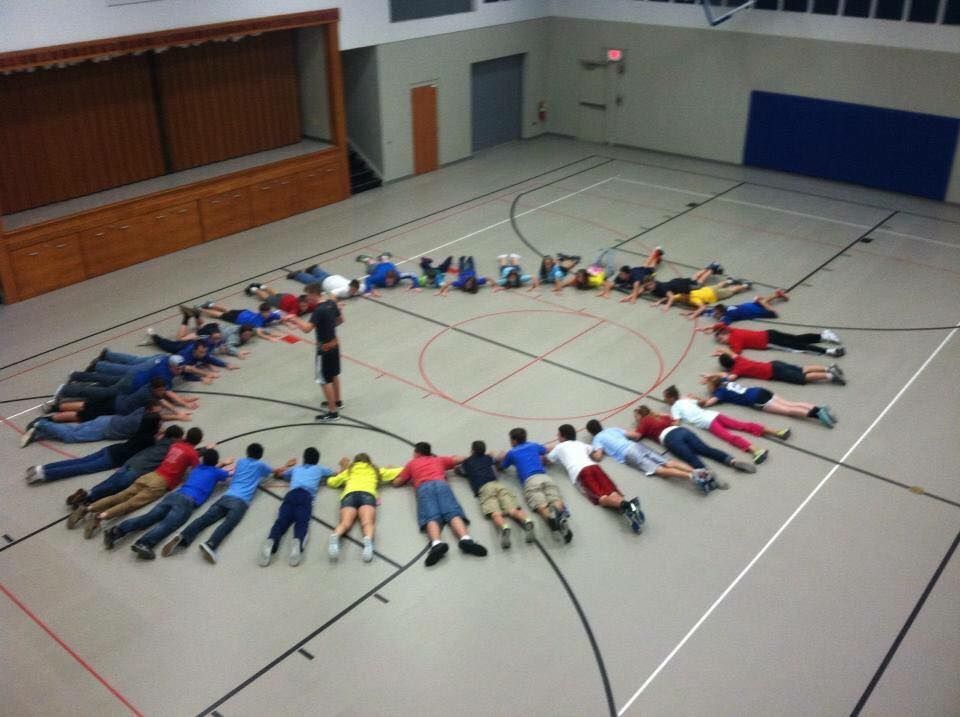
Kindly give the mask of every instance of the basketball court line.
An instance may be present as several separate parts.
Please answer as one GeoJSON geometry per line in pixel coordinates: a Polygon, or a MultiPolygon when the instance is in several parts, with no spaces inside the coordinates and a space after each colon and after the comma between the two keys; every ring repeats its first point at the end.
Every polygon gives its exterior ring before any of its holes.
{"type": "MultiPolygon", "coordinates": [[[[618,711],[618,717],[623,715],[671,661],[729,594],[741,581],[812,499],[840,468],[839,462],[821,480],[728,586],[717,598],[630,698],[618,711]]],[[[840,463],[846,460],[860,445],[952,338],[960,327],[959,323],[941,342],[874,420],[840,459],[840,463]]]]}
{"type": "Polygon", "coordinates": [[[714,196],[709,193],[707,193],[664,185],[638,180],[619,177],[617,181],[637,185],[639,185],[686,194],[694,196],[707,197],[714,196]]]}

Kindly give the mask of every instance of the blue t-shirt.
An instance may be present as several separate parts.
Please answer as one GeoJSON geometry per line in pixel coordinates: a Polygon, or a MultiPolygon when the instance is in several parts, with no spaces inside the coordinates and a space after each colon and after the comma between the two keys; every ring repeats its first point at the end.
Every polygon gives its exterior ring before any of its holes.
{"type": "Polygon", "coordinates": [[[234,476],[229,487],[223,495],[242,499],[245,503],[250,503],[262,479],[272,473],[272,468],[262,461],[246,457],[236,462],[234,476]]]}
{"type": "Polygon", "coordinates": [[[775,318],[778,314],[767,309],[758,302],[746,302],[738,305],[727,307],[724,316],[719,320],[723,323],[728,325],[734,322],[760,318],[775,318]]]}
{"type": "Polygon", "coordinates": [[[250,325],[256,328],[262,328],[267,325],[278,321],[282,318],[281,313],[277,311],[273,311],[265,318],[259,312],[246,309],[239,311],[234,323],[241,325],[245,324],[250,325]]]}
{"type": "Polygon", "coordinates": [[[624,463],[626,455],[634,443],[625,436],[625,430],[620,428],[608,428],[600,431],[593,439],[592,446],[595,449],[602,449],[604,453],[620,463],[624,463]]]}
{"type": "Polygon", "coordinates": [[[766,403],[767,390],[759,387],[746,387],[734,382],[725,382],[720,384],[713,394],[719,401],[733,404],[746,406],[750,407],[766,403]]]}
{"type": "Polygon", "coordinates": [[[532,476],[544,473],[541,456],[547,452],[543,445],[528,441],[513,448],[506,454],[501,464],[501,468],[504,469],[515,466],[521,486],[532,476]]]}
{"type": "Polygon", "coordinates": [[[145,407],[149,401],[153,399],[152,390],[148,383],[127,394],[119,394],[114,400],[114,413],[120,415],[126,415],[141,407],[145,407]]]}
{"type": "MultiPolygon", "coordinates": [[[[386,284],[387,274],[391,271],[397,271],[396,266],[390,262],[380,262],[373,267],[371,272],[364,280],[363,293],[369,293],[375,288],[386,288],[386,284]]],[[[397,284],[404,280],[409,280],[412,286],[419,286],[419,279],[415,274],[398,272],[397,284]]]]}
{"type": "Polygon", "coordinates": [[[334,475],[333,471],[325,466],[319,465],[299,464],[288,470],[282,476],[290,480],[290,490],[301,488],[312,494],[310,496],[316,496],[321,482],[326,478],[334,475]]]}
{"type": "Polygon", "coordinates": [[[190,471],[181,487],[177,491],[190,498],[198,505],[204,503],[212,493],[217,483],[226,479],[229,475],[227,471],[216,466],[198,465],[190,471]]]}
{"type": "Polygon", "coordinates": [[[150,368],[138,372],[133,375],[131,390],[135,391],[145,385],[149,384],[154,377],[159,377],[163,379],[166,387],[171,389],[174,376],[169,364],[169,360],[163,360],[158,362],[150,368]]]}

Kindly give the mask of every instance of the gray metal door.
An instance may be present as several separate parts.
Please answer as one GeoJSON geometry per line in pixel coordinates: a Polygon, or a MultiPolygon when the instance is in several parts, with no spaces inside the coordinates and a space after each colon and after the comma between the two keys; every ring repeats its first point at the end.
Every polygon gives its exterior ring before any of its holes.
{"type": "Polygon", "coordinates": [[[524,55],[520,54],[472,64],[472,147],[475,151],[521,138],[523,88],[522,83],[524,55]]]}

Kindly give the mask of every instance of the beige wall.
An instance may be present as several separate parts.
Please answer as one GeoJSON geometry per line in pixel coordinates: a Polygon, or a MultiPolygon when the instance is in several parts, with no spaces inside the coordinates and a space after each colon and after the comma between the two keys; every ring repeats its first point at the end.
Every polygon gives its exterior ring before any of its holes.
{"type": "Polygon", "coordinates": [[[298,67],[299,71],[302,133],[316,139],[331,140],[328,86],[326,71],[326,48],[323,28],[301,28],[297,33],[298,67]]]}
{"type": "Polygon", "coordinates": [[[523,137],[529,137],[543,132],[536,118],[538,101],[546,96],[546,69],[548,37],[547,20],[534,20],[496,27],[458,32],[428,38],[378,45],[378,57],[384,179],[394,179],[412,174],[413,169],[410,91],[412,86],[435,81],[438,87],[439,158],[441,165],[471,156],[471,63],[525,52],[523,87],[523,137]]]}
{"type": "MultiPolygon", "coordinates": [[[[576,137],[580,131],[577,80],[581,72],[579,59],[597,58],[606,46],[626,49],[627,63],[621,90],[623,105],[608,111],[621,114],[608,131],[608,141],[662,151],[737,163],[741,163],[751,90],[763,90],[956,117],[960,117],[960,54],[892,48],[699,29],[555,18],[548,19],[550,39],[549,80],[551,110],[547,130],[576,137]]],[[[960,203],[960,161],[955,164],[947,200],[960,203]]]]}

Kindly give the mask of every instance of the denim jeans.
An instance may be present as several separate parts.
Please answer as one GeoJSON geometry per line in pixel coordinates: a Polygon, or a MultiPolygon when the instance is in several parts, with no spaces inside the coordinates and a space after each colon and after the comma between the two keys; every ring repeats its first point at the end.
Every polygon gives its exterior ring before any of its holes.
{"type": "Polygon", "coordinates": [[[206,541],[210,548],[216,550],[219,545],[229,534],[242,519],[248,508],[248,504],[240,498],[224,495],[217,500],[206,512],[194,520],[181,531],[181,544],[185,547],[192,543],[200,532],[223,518],[223,521],[206,541]]]}
{"type": "Polygon", "coordinates": [[[53,439],[68,443],[92,442],[106,439],[110,435],[108,428],[112,416],[101,416],[91,420],[80,423],[58,423],[51,420],[42,420],[35,425],[35,439],[53,439]]]}
{"type": "Polygon", "coordinates": [[[268,538],[274,541],[274,547],[278,546],[280,540],[292,523],[294,527],[294,536],[302,542],[306,537],[312,512],[312,506],[313,498],[309,492],[301,488],[291,490],[285,495],[278,512],[278,516],[270,531],[268,538]]]}
{"type": "Polygon", "coordinates": [[[76,476],[104,471],[118,466],[110,456],[108,448],[104,448],[94,453],[78,458],[54,462],[43,465],[44,481],[50,482],[76,476]]]}
{"type": "Polygon", "coordinates": [[[664,446],[677,457],[695,468],[704,468],[705,466],[698,455],[713,459],[724,464],[729,464],[731,460],[730,455],[705,443],[691,431],[683,427],[676,427],[665,436],[664,446]]]}
{"type": "Polygon", "coordinates": [[[93,503],[101,499],[118,493],[130,487],[133,483],[142,473],[127,468],[121,468],[106,479],[92,488],[89,492],[86,501],[88,504],[93,503]]]}
{"type": "Polygon", "coordinates": [[[106,350],[102,359],[97,361],[95,365],[95,372],[102,374],[126,374],[151,368],[159,358],[165,359],[165,355],[142,356],[106,350]]]}
{"type": "Polygon", "coordinates": [[[296,272],[292,279],[304,284],[317,283],[321,283],[331,275],[319,268],[315,268],[312,273],[301,271],[296,272]]]}
{"type": "Polygon", "coordinates": [[[187,521],[197,505],[192,499],[179,492],[169,493],[152,509],[147,513],[121,522],[117,527],[121,536],[139,530],[154,526],[152,529],[139,538],[137,542],[148,546],[153,547],[173,532],[187,521]]]}

